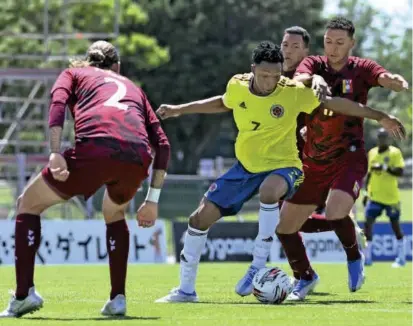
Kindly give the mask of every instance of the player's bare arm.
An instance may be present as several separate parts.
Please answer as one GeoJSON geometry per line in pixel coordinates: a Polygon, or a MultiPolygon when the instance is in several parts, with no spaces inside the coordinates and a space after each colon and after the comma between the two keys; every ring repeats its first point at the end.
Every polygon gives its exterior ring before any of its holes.
{"type": "Polygon", "coordinates": [[[384,112],[376,110],[365,105],[349,100],[345,98],[335,97],[327,97],[325,103],[324,101],[324,106],[337,113],[376,120],[378,122],[388,131],[396,138],[404,139],[406,134],[405,129],[403,125],[399,119],[384,112]]]}
{"type": "Polygon", "coordinates": [[[324,102],[326,98],[326,96],[331,95],[327,82],[325,81],[323,77],[315,74],[313,75],[308,74],[304,73],[306,74],[300,74],[294,77],[294,80],[301,82],[306,86],[312,88],[320,102],[324,102]]]}
{"type": "Polygon", "coordinates": [[[378,82],[382,87],[387,88],[396,92],[401,92],[399,91],[407,90],[409,87],[408,83],[401,75],[397,74],[386,73],[382,73],[378,78],[378,82]]]}
{"type": "Polygon", "coordinates": [[[51,153],[60,153],[61,145],[61,137],[63,129],[63,128],[59,126],[55,126],[50,128],[50,136],[49,134],[50,142],[50,149],[51,153]]]}
{"type": "Polygon", "coordinates": [[[51,153],[49,159],[49,168],[55,180],[62,181],[62,182],[66,181],[69,176],[69,172],[67,168],[67,164],[64,158],[60,153],[61,145],[61,137],[63,128],[59,126],[54,126],[50,128],[49,138],[50,140],[50,149],[51,153]]]}
{"type": "Polygon", "coordinates": [[[154,169],[152,175],[150,183],[150,187],[147,194],[145,201],[137,211],[137,215],[138,225],[144,227],[149,227],[153,226],[155,222],[158,215],[158,203],[162,187],[163,187],[164,181],[166,174],[166,170],[162,170],[154,169]]]}
{"type": "Polygon", "coordinates": [[[155,151],[155,157],[153,163],[153,170],[147,196],[144,202],[137,211],[137,217],[138,225],[144,227],[149,227],[153,226],[158,216],[158,203],[161,191],[163,186],[170,155],[170,145],[165,133],[160,124],[148,101],[146,101],[146,110],[148,117],[148,119],[151,123],[146,127],[151,145],[155,151]]]}
{"type": "Polygon", "coordinates": [[[173,117],[177,117],[181,115],[190,114],[208,114],[228,112],[226,111],[230,110],[224,105],[223,101],[222,96],[216,96],[211,98],[200,100],[184,104],[178,105],[162,104],[156,112],[161,119],[165,119],[173,117]]]}

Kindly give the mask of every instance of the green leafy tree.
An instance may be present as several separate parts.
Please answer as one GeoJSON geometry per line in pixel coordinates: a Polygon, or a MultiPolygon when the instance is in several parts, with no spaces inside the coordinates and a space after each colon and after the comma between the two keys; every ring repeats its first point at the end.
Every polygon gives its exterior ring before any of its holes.
{"type": "MultiPolygon", "coordinates": [[[[130,26],[138,26],[147,24],[149,19],[147,14],[140,5],[131,0],[119,0],[81,1],[65,5],[65,0],[48,0],[48,7],[47,24],[44,24],[45,0],[3,0],[0,9],[0,32],[2,36],[0,40],[0,68],[7,68],[13,67],[22,68],[31,68],[54,67],[63,68],[68,66],[68,58],[56,61],[49,56],[84,56],[88,47],[93,40],[86,40],[82,33],[94,33],[109,34],[115,32],[115,15],[119,8],[119,36],[107,39],[115,44],[119,49],[122,61],[139,69],[153,69],[163,64],[169,60],[168,48],[160,46],[155,38],[144,34],[136,30],[130,29],[130,26]],[[28,54],[40,55],[39,59],[22,59],[15,56],[28,54]],[[75,35],[75,38],[55,39],[55,35],[66,33],[75,35]],[[47,26],[48,35],[43,35],[45,26],[47,26]],[[22,34],[26,34],[26,38],[21,38],[22,34]],[[37,38],[32,37],[37,34],[37,38]]],[[[19,135],[25,140],[44,140],[44,133],[42,127],[32,127],[19,135]]],[[[2,91],[3,95],[26,96],[30,90],[25,84],[16,87],[3,85],[2,91]]],[[[13,120],[15,114],[16,106],[2,103],[2,116],[13,120]]],[[[43,110],[36,111],[33,104],[30,118],[43,119],[43,110]]],[[[132,74],[121,66],[124,74],[136,81],[140,80],[138,74],[132,74]]],[[[19,148],[25,151],[36,151],[40,148],[19,148]]],[[[0,131],[3,135],[7,126],[2,125],[0,131]]],[[[70,123],[65,130],[71,132],[70,123]]],[[[14,150],[10,146],[9,151],[14,150]]]]}

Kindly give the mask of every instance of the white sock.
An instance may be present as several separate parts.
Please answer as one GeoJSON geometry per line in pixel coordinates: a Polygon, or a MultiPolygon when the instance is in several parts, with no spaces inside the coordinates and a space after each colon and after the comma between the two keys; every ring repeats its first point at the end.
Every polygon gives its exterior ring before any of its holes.
{"type": "Polygon", "coordinates": [[[399,260],[405,261],[406,257],[405,243],[405,239],[404,237],[401,239],[397,240],[397,251],[399,260]]]}
{"type": "Polygon", "coordinates": [[[252,265],[259,269],[265,267],[267,260],[269,256],[275,233],[275,230],[278,224],[279,220],[279,210],[278,203],[272,204],[266,204],[260,203],[259,218],[259,229],[258,234],[255,240],[253,254],[253,258],[252,265]]]}
{"type": "Polygon", "coordinates": [[[206,243],[208,230],[204,231],[198,230],[189,226],[185,235],[184,243],[184,247],[181,252],[180,259],[180,290],[186,293],[191,294],[195,291],[195,285],[198,267],[201,255],[206,243]]]}
{"type": "Polygon", "coordinates": [[[367,246],[364,251],[365,258],[367,261],[371,261],[372,259],[372,241],[367,241],[367,246]]]}

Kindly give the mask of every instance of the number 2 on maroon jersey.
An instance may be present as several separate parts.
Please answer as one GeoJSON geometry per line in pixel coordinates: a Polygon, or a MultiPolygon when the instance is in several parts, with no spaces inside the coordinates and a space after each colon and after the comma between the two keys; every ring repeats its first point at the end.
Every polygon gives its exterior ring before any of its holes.
{"type": "Polygon", "coordinates": [[[118,102],[121,100],[125,97],[127,91],[124,83],[114,78],[110,77],[105,77],[104,80],[107,83],[115,83],[117,86],[117,90],[114,95],[111,96],[104,104],[104,106],[108,106],[115,107],[121,110],[126,110],[128,109],[128,105],[118,102]]]}

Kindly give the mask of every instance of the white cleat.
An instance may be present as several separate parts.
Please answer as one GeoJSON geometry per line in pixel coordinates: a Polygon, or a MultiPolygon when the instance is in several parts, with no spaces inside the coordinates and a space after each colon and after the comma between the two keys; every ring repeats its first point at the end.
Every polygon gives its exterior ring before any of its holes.
{"type": "Polygon", "coordinates": [[[120,294],[113,299],[107,301],[101,311],[101,314],[105,316],[124,316],[126,313],[126,298],[124,295],[120,294]]]}
{"type": "Polygon", "coordinates": [[[195,303],[199,302],[199,299],[195,291],[191,294],[186,293],[182,291],[178,288],[173,288],[170,293],[166,296],[156,300],[155,303],[195,303]]]}
{"type": "Polygon", "coordinates": [[[253,279],[256,274],[259,270],[259,269],[254,266],[251,265],[248,269],[246,273],[243,277],[237,284],[235,288],[235,291],[238,295],[243,296],[247,296],[253,293],[253,279]]]}
{"type": "Polygon", "coordinates": [[[312,280],[307,281],[302,279],[297,282],[296,285],[293,290],[289,295],[286,300],[289,301],[303,301],[307,295],[311,292],[312,292],[319,282],[319,276],[315,273],[312,280]]]}
{"type": "Polygon", "coordinates": [[[398,258],[396,258],[394,262],[392,264],[392,268],[400,268],[405,266],[406,265],[406,261],[402,259],[398,258]]]}
{"type": "Polygon", "coordinates": [[[29,289],[28,295],[25,299],[21,300],[17,300],[13,292],[12,294],[12,298],[10,299],[8,307],[4,311],[0,313],[0,318],[18,318],[26,314],[35,312],[43,307],[43,300],[41,296],[35,291],[35,287],[34,286],[29,289]]]}

